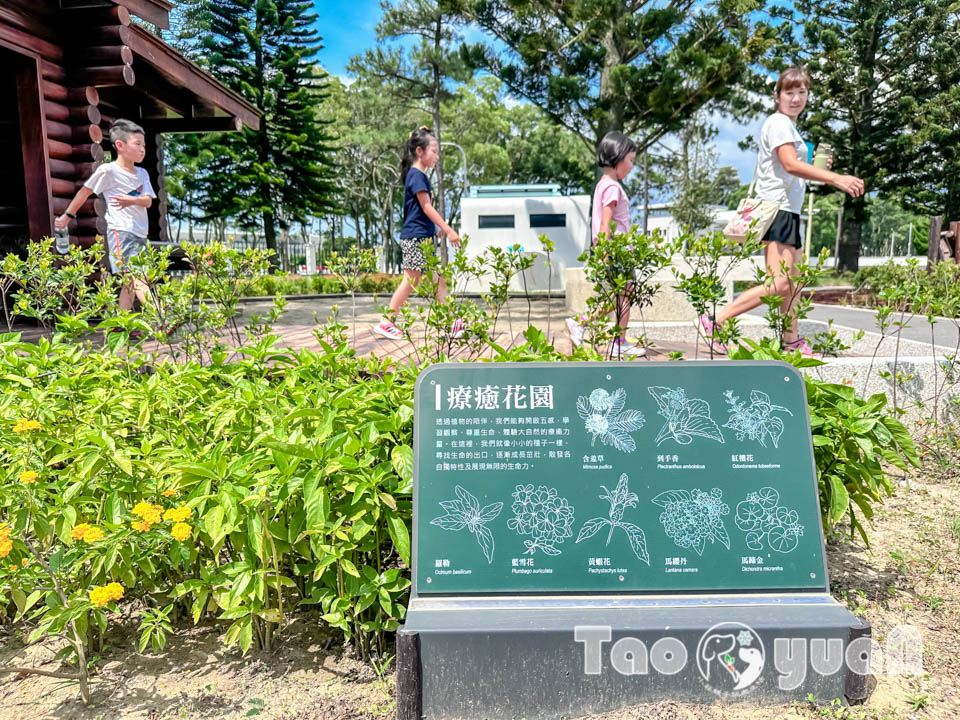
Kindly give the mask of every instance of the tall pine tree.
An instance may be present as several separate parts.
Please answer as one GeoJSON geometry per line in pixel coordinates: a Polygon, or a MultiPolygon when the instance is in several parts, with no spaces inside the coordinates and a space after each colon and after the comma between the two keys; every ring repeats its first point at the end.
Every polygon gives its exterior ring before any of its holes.
{"type": "Polygon", "coordinates": [[[313,26],[317,16],[311,12],[312,3],[301,0],[218,0],[208,3],[210,34],[203,39],[211,71],[225,84],[251,101],[264,112],[259,130],[221,136],[226,167],[218,179],[225,210],[235,202],[240,208],[236,218],[245,228],[262,225],[267,247],[279,254],[278,229],[285,232],[295,223],[307,223],[310,217],[336,209],[336,189],[331,142],[325,125],[315,110],[324,97],[328,75],[312,60],[322,47],[313,26]]]}
{"type": "MultiPolygon", "coordinates": [[[[391,89],[402,106],[423,106],[432,118],[432,130],[439,142],[443,141],[441,122],[441,101],[451,98],[449,82],[465,82],[472,74],[461,58],[455,45],[459,40],[457,25],[459,17],[448,9],[443,1],[435,0],[381,0],[382,18],[376,29],[378,42],[403,37],[414,37],[420,41],[410,49],[376,47],[351,60],[348,68],[363,80],[374,80],[391,89]]],[[[443,145],[437,167],[437,207],[441,215],[445,215],[445,202],[443,160],[443,145]]],[[[402,137],[397,140],[401,144],[406,138],[402,137]]]]}
{"type": "MultiPolygon", "coordinates": [[[[960,77],[960,54],[957,50],[958,18],[956,4],[932,0],[796,0],[792,7],[782,6],[774,12],[791,21],[782,25],[786,41],[778,46],[782,65],[798,61],[807,65],[814,82],[810,108],[800,121],[812,141],[828,141],[835,149],[835,169],[864,178],[869,192],[912,199],[914,207],[933,206],[938,195],[957,212],[960,198],[950,199],[949,188],[931,192],[938,160],[951,150],[938,145],[952,137],[956,142],[960,97],[956,87],[960,77]],[[791,37],[791,27],[802,28],[799,36],[791,37]]],[[[843,226],[838,263],[841,270],[857,270],[863,229],[869,218],[868,198],[846,198],[844,203],[843,226]]]]}
{"type": "Polygon", "coordinates": [[[497,45],[481,44],[463,48],[471,63],[500,78],[513,93],[525,97],[593,148],[608,131],[622,131],[633,137],[642,151],[666,134],[679,130],[686,119],[708,104],[719,109],[757,109],[748,91],[758,83],[749,66],[765,54],[774,34],[766,25],[750,23],[749,14],[762,9],[765,0],[724,0],[707,4],[686,0],[655,4],[632,0],[444,0],[456,4],[463,16],[481,27],[497,40],[497,45]]]}

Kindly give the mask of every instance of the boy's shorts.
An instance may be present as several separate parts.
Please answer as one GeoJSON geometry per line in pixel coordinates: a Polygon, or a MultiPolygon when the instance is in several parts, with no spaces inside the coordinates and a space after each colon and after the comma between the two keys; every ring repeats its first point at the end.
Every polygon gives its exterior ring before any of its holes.
{"type": "Polygon", "coordinates": [[[107,255],[111,272],[115,274],[129,271],[130,259],[139,254],[147,245],[147,238],[140,237],[131,232],[116,230],[108,227],[107,235],[105,239],[107,247],[107,255]]]}
{"type": "Polygon", "coordinates": [[[399,241],[402,253],[401,270],[422,271],[426,269],[427,265],[427,260],[423,250],[423,243],[428,242],[433,242],[433,238],[400,238],[399,241]]]}

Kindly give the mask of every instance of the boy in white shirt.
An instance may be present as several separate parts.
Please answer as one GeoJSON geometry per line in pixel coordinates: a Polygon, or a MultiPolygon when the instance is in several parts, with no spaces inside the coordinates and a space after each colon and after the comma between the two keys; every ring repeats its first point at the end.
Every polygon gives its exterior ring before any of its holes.
{"type": "MultiPolygon", "coordinates": [[[[71,219],[75,219],[75,213],[92,194],[101,194],[107,202],[106,213],[108,258],[111,272],[118,273],[128,272],[130,260],[147,246],[148,226],[147,210],[156,196],[146,170],[135,165],[144,159],[146,150],[144,130],[133,122],[120,118],[110,126],[110,139],[116,150],[114,161],[100,165],[72,200],[64,214],[55,219],[55,228],[59,230],[67,227],[71,219]]],[[[131,279],[123,283],[119,300],[120,309],[132,310],[134,296],[144,304],[146,288],[138,279],[131,279]]]]}

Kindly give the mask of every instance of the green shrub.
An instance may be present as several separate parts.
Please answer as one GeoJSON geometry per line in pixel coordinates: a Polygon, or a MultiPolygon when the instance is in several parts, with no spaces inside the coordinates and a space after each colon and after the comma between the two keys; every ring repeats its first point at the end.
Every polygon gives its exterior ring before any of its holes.
{"type": "MultiPolygon", "coordinates": [[[[821,512],[824,530],[828,538],[837,533],[838,524],[845,520],[849,523],[851,534],[858,532],[865,543],[869,544],[864,520],[870,521],[874,514],[872,506],[893,493],[893,485],[883,462],[906,472],[909,465],[919,466],[915,444],[906,428],[886,410],[887,399],[884,394],[876,394],[865,400],[857,395],[852,386],[825,382],[805,374],[805,383],[817,470],[821,512]]],[[[800,368],[813,367],[824,364],[819,360],[804,357],[798,352],[784,353],[776,340],[766,340],[759,343],[746,339],[730,357],[737,360],[782,360],[800,368]]]]}

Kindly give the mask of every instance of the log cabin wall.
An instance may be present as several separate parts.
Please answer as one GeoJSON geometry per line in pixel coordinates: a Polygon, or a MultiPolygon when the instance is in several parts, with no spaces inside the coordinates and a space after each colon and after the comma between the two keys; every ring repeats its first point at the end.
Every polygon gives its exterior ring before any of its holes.
{"type": "MultiPolygon", "coordinates": [[[[63,213],[79,188],[112,149],[108,135],[111,122],[122,116],[144,126],[147,154],[142,164],[148,172],[158,198],[149,212],[151,241],[168,240],[162,132],[238,131],[244,125],[259,128],[260,112],[139,25],[131,24],[131,12],[153,25],[169,28],[170,3],[165,0],[0,0],[0,102],[13,84],[17,108],[10,119],[0,109],[0,130],[5,138],[19,132],[23,153],[23,192],[26,196],[26,218],[0,198],[0,230],[7,216],[35,240],[51,234],[53,216],[63,213]],[[11,54],[18,62],[3,62],[3,53],[11,54]]],[[[78,220],[71,224],[71,241],[87,248],[106,230],[104,199],[92,198],[77,211],[78,220]]],[[[18,195],[10,180],[11,197],[18,195]]]]}

